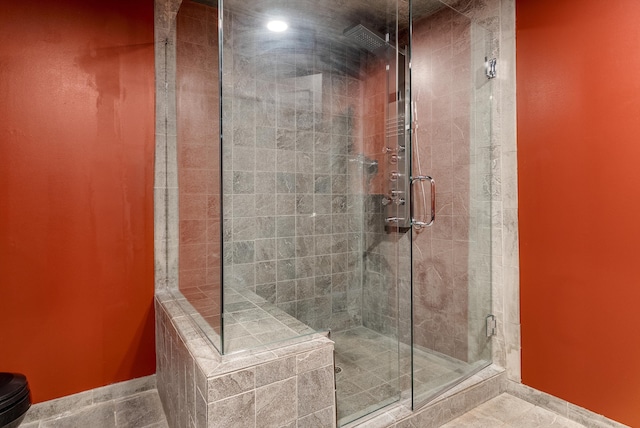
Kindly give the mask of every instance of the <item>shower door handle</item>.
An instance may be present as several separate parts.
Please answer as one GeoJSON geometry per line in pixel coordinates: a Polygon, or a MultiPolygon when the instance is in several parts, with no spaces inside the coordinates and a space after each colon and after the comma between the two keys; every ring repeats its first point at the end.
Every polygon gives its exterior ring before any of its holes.
{"type": "MultiPolygon", "coordinates": [[[[419,229],[430,226],[434,223],[435,219],[436,203],[436,190],[435,181],[432,177],[424,175],[426,176],[416,176],[411,178],[411,184],[413,188],[413,182],[420,181],[418,182],[426,181],[430,181],[431,193],[431,217],[428,222],[418,221],[412,215],[411,221],[411,225],[419,229]]],[[[425,199],[425,210],[427,208],[425,199]]],[[[415,199],[411,197],[412,201],[415,199]]]]}

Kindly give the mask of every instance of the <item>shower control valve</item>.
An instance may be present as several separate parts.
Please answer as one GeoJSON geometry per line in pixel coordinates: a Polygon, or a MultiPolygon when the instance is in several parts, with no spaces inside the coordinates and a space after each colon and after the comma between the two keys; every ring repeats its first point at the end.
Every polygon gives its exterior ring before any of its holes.
{"type": "Polygon", "coordinates": [[[400,145],[399,144],[397,148],[385,147],[383,148],[382,153],[384,154],[401,153],[405,151],[405,146],[400,145]]]}
{"type": "Polygon", "coordinates": [[[405,205],[405,199],[403,198],[396,198],[395,201],[396,205],[405,205]]]}
{"type": "Polygon", "coordinates": [[[403,176],[405,174],[402,174],[396,171],[392,171],[389,175],[389,180],[393,182],[397,181],[398,179],[399,178],[403,176]]]}
{"type": "Polygon", "coordinates": [[[383,197],[382,201],[381,202],[383,206],[386,206],[390,204],[393,200],[392,198],[388,197],[383,197]]]}

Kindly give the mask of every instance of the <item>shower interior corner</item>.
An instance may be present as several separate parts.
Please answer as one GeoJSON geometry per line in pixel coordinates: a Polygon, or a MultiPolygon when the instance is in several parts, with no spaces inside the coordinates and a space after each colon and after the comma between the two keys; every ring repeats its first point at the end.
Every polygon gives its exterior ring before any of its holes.
{"type": "Polygon", "coordinates": [[[183,306],[221,354],[230,354],[327,331],[335,344],[338,425],[345,424],[409,396],[416,408],[491,363],[490,341],[482,329],[491,307],[490,248],[491,239],[490,136],[490,84],[475,84],[475,71],[484,59],[484,31],[462,15],[436,1],[413,2],[413,32],[409,35],[408,16],[397,16],[394,1],[345,2],[330,0],[321,3],[266,0],[247,6],[241,0],[225,1],[223,10],[211,3],[183,0],[176,18],[176,150],[179,208],[178,286],[173,290],[183,306]],[[388,220],[437,215],[433,226],[419,230],[388,220]],[[433,213],[428,205],[433,189],[420,180],[411,185],[411,176],[432,176],[438,184],[438,205],[433,213]],[[273,20],[287,21],[286,31],[271,32],[266,25],[273,20]],[[411,56],[411,71],[405,58],[411,56]]]}

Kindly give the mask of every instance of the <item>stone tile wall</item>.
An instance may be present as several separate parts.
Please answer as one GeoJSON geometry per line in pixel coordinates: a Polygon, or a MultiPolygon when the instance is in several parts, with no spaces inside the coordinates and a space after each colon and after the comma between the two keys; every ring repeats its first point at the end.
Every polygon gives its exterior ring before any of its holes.
{"type": "Polygon", "coordinates": [[[388,85],[393,83],[393,77],[387,74],[387,59],[378,56],[370,55],[363,68],[364,82],[364,134],[362,151],[365,157],[377,162],[377,170],[366,183],[366,194],[364,206],[364,262],[363,313],[363,326],[392,337],[397,337],[398,295],[398,271],[396,255],[397,250],[408,249],[408,240],[403,246],[398,244],[398,239],[405,233],[386,228],[385,220],[386,214],[382,202],[390,193],[389,175],[394,168],[389,162],[389,156],[382,150],[388,145],[397,146],[397,137],[388,139],[386,135],[385,118],[389,98],[388,85]]]}
{"type": "Polygon", "coordinates": [[[265,33],[264,18],[246,11],[233,11],[225,16],[223,92],[224,248],[225,288],[248,288],[315,329],[344,329],[361,323],[362,164],[355,149],[361,145],[360,115],[362,102],[361,83],[357,76],[361,53],[342,44],[319,39],[312,29],[295,34],[296,27],[305,23],[291,22],[291,33],[283,37],[265,33]]]}
{"type": "Polygon", "coordinates": [[[492,149],[490,154],[492,199],[491,204],[491,297],[493,312],[498,321],[497,335],[492,338],[492,359],[494,363],[506,368],[508,376],[511,380],[520,382],[520,326],[519,303],[519,263],[517,213],[517,181],[516,112],[515,108],[516,92],[515,67],[515,0],[442,0],[446,4],[469,17],[488,32],[485,51],[498,60],[498,73],[493,82],[493,98],[490,112],[492,149]]]}
{"type": "MultiPolygon", "coordinates": [[[[468,360],[468,334],[469,270],[475,268],[470,266],[469,254],[472,250],[471,241],[488,238],[477,235],[478,212],[472,212],[472,183],[478,180],[471,162],[474,140],[471,134],[473,92],[471,88],[471,21],[447,7],[434,14],[419,20],[414,25],[414,45],[412,55],[413,85],[412,89],[416,107],[414,147],[414,173],[434,176],[437,189],[437,211],[434,226],[414,234],[414,340],[417,345],[466,361],[468,360]]],[[[425,202],[421,192],[422,184],[417,182],[414,193],[416,207],[424,206],[425,202]]],[[[425,196],[429,198],[429,189],[425,188],[425,196]]],[[[429,215],[419,210],[417,215],[429,215]]]]}
{"type": "Polygon", "coordinates": [[[221,291],[221,247],[220,230],[221,214],[219,121],[215,119],[219,116],[218,63],[218,24],[216,8],[186,0],[181,5],[176,18],[176,103],[177,125],[177,158],[179,189],[179,290],[216,332],[220,335],[221,291]]]}

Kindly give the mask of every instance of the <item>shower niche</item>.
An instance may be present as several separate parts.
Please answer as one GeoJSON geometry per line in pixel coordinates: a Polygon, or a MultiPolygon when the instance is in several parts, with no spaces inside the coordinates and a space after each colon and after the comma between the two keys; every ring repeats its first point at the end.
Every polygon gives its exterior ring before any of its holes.
{"type": "Polygon", "coordinates": [[[228,355],[322,333],[335,342],[337,425],[341,426],[408,397],[416,408],[491,363],[490,341],[482,329],[491,306],[490,249],[491,166],[490,113],[491,82],[478,80],[476,72],[487,54],[488,31],[437,0],[404,3],[388,0],[361,2],[268,0],[248,3],[238,0],[216,2],[183,0],[176,21],[176,105],[179,218],[178,282],[173,291],[193,320],[221,354],[228,355]]]}

